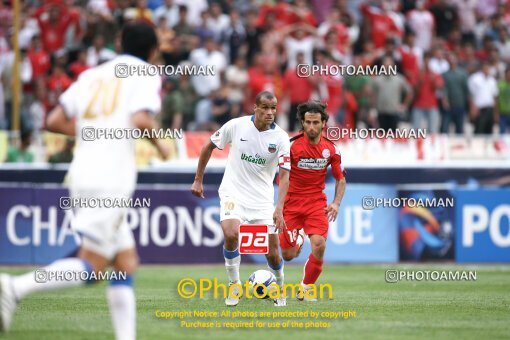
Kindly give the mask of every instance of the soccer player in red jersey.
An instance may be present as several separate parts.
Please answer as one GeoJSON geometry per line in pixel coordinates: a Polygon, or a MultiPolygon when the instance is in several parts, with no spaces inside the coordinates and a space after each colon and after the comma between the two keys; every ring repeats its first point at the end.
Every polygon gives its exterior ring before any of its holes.
{"type": "Polygon", "coordinates": [[[303,289],[297,297],[301,300],[305,299],[311,301],[316,299],[307,297],[306,292],[315,283],[322,271],[323,260],[327,238],[329,221],[334,221],[337,216],[339,207],[345,191],[345,173],[342,168],[340,154],[334,143],[321,134],[329,117],[325,110],[326,106],[318,101],[309,101],[298,106],[298,116],[302,126],[303,133],[291,138],[291,168],[289,189],[285,200],[283,213],[286,226],[280,236],[280,244],[284,260],[289,261],[298,256],[304,239],[298,240],[302,236],[302,230],[307,234],[310,240],[312,251],[307,260],[304,267],[304,276],[301,282],[303,289]],[[336,180],[334,200],[328,205],[324,191],[328,165],[331,165],[333,175],[336,180]]]}

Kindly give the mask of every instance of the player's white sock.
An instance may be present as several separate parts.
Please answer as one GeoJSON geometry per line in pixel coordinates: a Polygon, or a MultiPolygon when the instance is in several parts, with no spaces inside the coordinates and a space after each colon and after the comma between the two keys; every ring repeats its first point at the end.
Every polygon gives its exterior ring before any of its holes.
{"type": "Polygon", "coordinates": [[[31,293],[55,289],[75,287],[83,284],[87,282],[81,279],[84,277],[87,279],[88,275],[80,275],[80,273],[87,272],[90,274],[92,271],[92,267],[88,262],[78,258],[67,258],[58,260],[43,268],[18,276],[12,277],[12,286],[17,300],[21,300],[27,295],[31,293]]]}
{"type": "Polygon", "coordinates": [[[268,263],[268,267],[271,272],[275,275],[277,282],[277,284],[281,287],[283,287],[284,279],[284,262],[282,258],[280,264],[275,267],[273,267],[268,263]]]}
{"type": "Polygon", "coordinates": [[[238,249],[236,249],[232,251],[227,250],[223,247],[223,252],[225,260],[225,265],[230,282],[236,282],[240,281],[239,269],[240,267],[241,257],[239,253],[238,249]]]}
{"type": "Polygon", "coordinates": [[[127,280],[121,280],[111,281],[107,289],[107,298],[112,320],[115,336],[117,340],[134,340],[136,337],[136,304],[134,292],[132,285],[132,277],[128,275],[127,280]]]}

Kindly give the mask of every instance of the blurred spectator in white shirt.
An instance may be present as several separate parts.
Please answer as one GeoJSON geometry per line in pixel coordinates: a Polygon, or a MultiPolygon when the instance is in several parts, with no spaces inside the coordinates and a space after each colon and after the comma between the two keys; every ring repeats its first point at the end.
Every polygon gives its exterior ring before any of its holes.
{"type": "Polygon", "coordinates": [[[87,49],[87,66],[92,67],[96,66],[100,63],[113,59],[116,55],[116,53],[109,49],[105,48],[105,41],[103,35],[97,35],[93,41],[93,45],[87,49]]]}
{"type": "Polygon", "coordinates": [[[408,23],[410,27],[414,32],[416,36],[415,45],[425,51],[429,50],[431,45],[432,39],[434,35],[434,18],[431,12],[426,9],[424,0],[417,0],[416,3],[416,9],[410,11],[407,15],[408,19],[408,23]]]}
{"type": "Polygon", "coordinates": [[[159,7],[154,11],[154,15],[155,23],[157,23],[159,18],[163,16],[166,18],[167,28],[171,28],[176,25],[179,20],[179,14],[178,7],[174,2],[173,0],[165,0],[164,5],[163,5],[159,7]]]}
{"type": "Polygon", "coordinates": [[[214,39],[218,42],[220,42],[222,32],[228,28],[230,24],[230,20],[229,16],[223,13],[221,7],[218,3],[212,3],[209,12],[210,14],[207,20],[207,26],[214,34],[214,39]]]}
{"type": "Polygon", "coordinates": [[[211,65],[215,66],[215,75],[194,75],[192,78],[192,83],[199,96],[206,96],[213,90],[219,89],[221,85],[221,74],[226,68],[227,64],[225,56],[217,50],[217,45],[212,37],[205,38],[204,47],[193,50],[190,55],[190,60],[192,64],[206,67],[211,65]]]}
{"type": "Polygon", "coordinates": [[[206,10],[208,10],[208,4],[207,0],[175,0],[175,5],[183,5],[187,7],[187,22],[194,27],[198,26],[201,22],[201,13],[206,10]]]}

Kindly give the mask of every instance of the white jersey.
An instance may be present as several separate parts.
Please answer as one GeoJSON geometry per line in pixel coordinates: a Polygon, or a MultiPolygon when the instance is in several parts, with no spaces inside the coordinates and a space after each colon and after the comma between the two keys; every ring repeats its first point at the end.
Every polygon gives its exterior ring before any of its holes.
{"type": "Polygon", "coordinates": [[[60,96],[59,101],[68,117],[76,119],[76,125],[77,143],[73,159],[69,172],[69,185],[76,190],[82,189],[131,194],[134,190],[136,183],[135,140],[127,138],[94,138],[99,136],[99,131],[124,131],[134,128],[131,118],[134,113],[141,111],[148,111],[155,114],[161,110],[161,100],[159,94],[161,87],[161,79],[157,76],[139,76],[135,75],[120,79],[115,76],[118,65],[136,65],[147,64],[143,61],[133,56],[121,55],[108,62],[83,72],[75,83],[60,96]]]}
{"type": "Polygon", "coordinates": [[[269,130],[260,132],[254,125],[254,116],[246,116],[230,120],[211,136],[211,140],[219,149],[223,149],[227,143],[231,145],[226,167],[219,191],[220,196],[228,196],[233,197],[235,201],[246,207],[263,209],[274,205],[274,192],[273,181],[278,166],[290,171],[290,144],[288,134],[274,123],[269,130]]]}

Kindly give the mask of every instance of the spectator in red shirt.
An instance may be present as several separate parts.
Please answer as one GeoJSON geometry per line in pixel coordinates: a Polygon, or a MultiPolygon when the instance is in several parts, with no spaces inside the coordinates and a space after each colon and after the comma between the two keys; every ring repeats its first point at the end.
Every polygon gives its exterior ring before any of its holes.
{"type": "Polygon", "coordinates": [[[427,123],[426,128],[428,132],[435,133],[439,133],[440,119],[438,107],[438,100],[436,96],[436,93],[443,88],[444,84],[442,77],[438,74],[430,70],[428,65],[430,60],[430,54],[426,53],[424,56],[422,69],[417,79],[415,86],[415,91],[416,95],[412,112],[412,122],[413,128],[417,129],[422,128],[422,121],[426,119],[427,123]]]}
{"type": "Polygon", "coordinates": [[[284,2],[281,2],[275,5],[267,4],[261,5],[257,19],[256,27],[262,27],[267,26],[267,22],[268,16],[274,17],[278,22],[277,26],[279,27],[288,25],[292,23],[292,10],[290,5],[284,2]]]}
{"type": "Polygon", "coordinates": [[[387,38],[392,37],[401,37],[403,34],[402,28],[398,26],[391,14],[389,9],[390,3],[386,0],[382,0],[382,8],[372,7],[365,3],[361,7],[361,12],[366,17],[370,27],[371,39],[373,42],[376,49],[384,47],[387,38]]]}
{"type": "Polygon", "coordinates": [[[35,14],[37,20],[40,28],[43,46],[48,53],[52,53],[57,50],[64,47],[65,39],[68,28],[74,25],[75,29],[75,41],[79,38],[81,33],[81,29],[79,21],[79,15],[74,11],[69,11],[64,5],[52,3],[50,3],[45,6],[39,8],[35,14]]]}
{"type": "Polygon", "coordinates": [[[406,34],[404,39],[404,43],[399,49],[401,57],[401,62],[402,70],[408,81],[412,84],[414,84],[418,75],[420,71],[420,67],[423,51],[420,47],[414,45],[415,36],[414,32],[411,31],[406,34]]]}
{"type": "Polygon", "coordinates": [[[328,15],[327,20],[321,24],[317,30],[317,34],[326,41],[328,35],[334,32],[337,39],[337,47],[340,51],[344,51],[348,48],[349,40],[349,33],[347,27],[341,22],[340,11],[337,9],[332,9],[328,15]]]}
{"type": "Polygon", "coordinates": [[[292,14],[290,15],[290,19],[291,23],[304,23],[313,26],[317,26],[317,22],[313,13],[309,8],[306,0],[294,0],[294,4],[291,8],[292,14]]]}
{"type": "Polygon", "coordinates": [[[70,65],[69,70],[72,76],[73,76],[73,80],[76,80],[81,73],[89,68],[87,64],[87,51],[83,49],[79,51],[78,55],[77,60],[70,65]]]}
{"type": "Polygon", "coordinates": [[[49,102],[52,107],[57,104],[57,98],[72,84],[72,80],[66,73],[64,67],[57,63],[53,68],[51,75],[47,78],[47,88],[49,92],[49,102]]]}
{"type": "Polygon", "coordinates": [[[27,52],[28,57],[32,66],[32,75],[33,79],[46,76],[50,68],[50,58],[47,52],[42,48],[42,44],[41,39],[39,35],[35,35],[31,41],[30,47],[27,52]]]}
{"type": "Polygon", "coordinates": [[[248,93],[246,97],[245,110],[251,110],[257,94],[263,91],[268,91],[273,93],[278,98],[280,98],[282,94],[282,76],[277,72],[275,61],[270,60],[266,60],[259,55],[255,56],[254,66],[248,69],[249,80],[248,83],[248,93]]]}
{"type": "MultiPolygon", "coordinates": [[[[312,77],[302,77],[298,76],[298,71],[296,67],[286,69],[283,80],[283,86],[284,92],[290,101],[290,108],[288,118],[289,125],[288,128],[289,131],[296,131],[297,117],[297,108],[300,104],[309,100],[313,89],[312,77]]],[[[297,64],[304,64],[304,54],[300,51],[297,55],[297,64]]]]}

